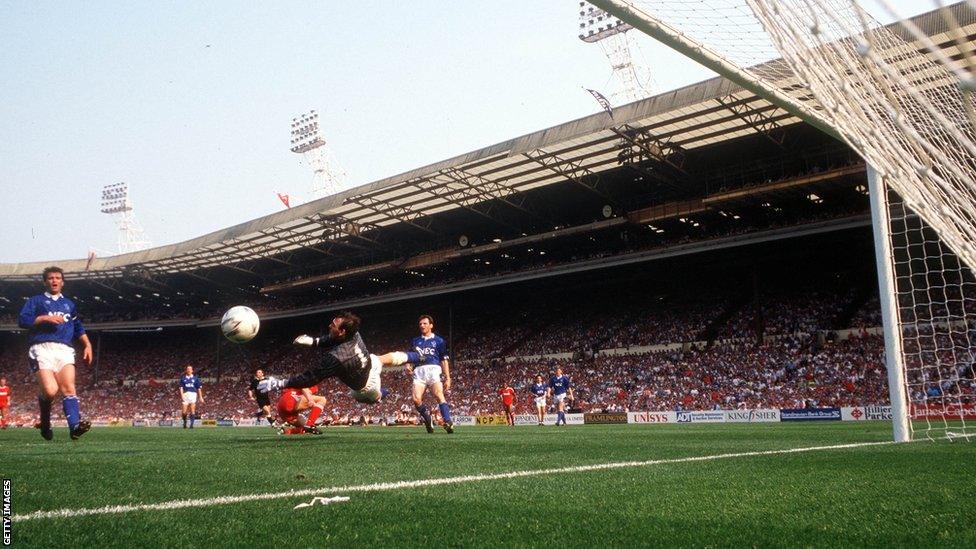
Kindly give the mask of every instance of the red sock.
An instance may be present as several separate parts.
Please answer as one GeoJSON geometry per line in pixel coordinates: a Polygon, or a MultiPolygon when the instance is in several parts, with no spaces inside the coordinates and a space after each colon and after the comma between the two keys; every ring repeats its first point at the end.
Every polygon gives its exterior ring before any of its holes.
{"type": "Polygon", "coordinates": [[[292,427],[285,430],[285,434],[288,435],[299,435],[304,433],[304,429],[296,427],[292,427]]]}
{"type": "Polygon", "coordinates": [[[306,425],[312,427],[315,425],[318,418],[324,409],[320,407],[312,407],[307,420],[306,425]]]}

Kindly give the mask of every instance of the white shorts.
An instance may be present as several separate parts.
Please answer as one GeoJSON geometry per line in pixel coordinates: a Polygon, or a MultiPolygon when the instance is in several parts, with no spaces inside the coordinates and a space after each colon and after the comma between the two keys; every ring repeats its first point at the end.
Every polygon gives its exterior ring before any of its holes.
{"type": "Polygon", "coordinates": [[[428,387],[436,383],[440,383],[441,379],[442,369],[440,365],[435,365],[429,364],[414,368],[413,379],[413,384],[421,384],[428,387]]]}
{"type": "Polygon", "coordinates": [[[553,400],[554,404],[563,403],[567,398],[568,394],[566,393],[562,393],[560,394],[554,394],[553,396],[553,400]]]}
{"type": "Polygon", "coordinates": [[[187,405],[196,404],[197,402],[197,392],[186,391],[182,393],[182,400],[183,404],[187,405]]]}
{"type": "Polygon", "coordinates": [[[545,395],[540,397],[536,397],[535,400],[535,405],[538,407],[543,407],[543,409],[546,405],[546,399],[545,395]]]}
{"type": "Polygon", "coordinates": [[[374,403],[379,401],[382,397],[381,384],[382,363],[376,355],[370,354],[370,359],[371,369],[365,386],[359,390],[352,390],[349,394],[357,401],[363,403],[374,403]]]}
{"type": "Polygon", "coordinates": [[[57,342],[43,342],[32,345],[29,349],[28,356],[32,363],[40,370],[50,370],[56,374],[60,372],[64,366],[69,364],[73,365],[75,362],[75,353],[73,347],[57,342]]]}

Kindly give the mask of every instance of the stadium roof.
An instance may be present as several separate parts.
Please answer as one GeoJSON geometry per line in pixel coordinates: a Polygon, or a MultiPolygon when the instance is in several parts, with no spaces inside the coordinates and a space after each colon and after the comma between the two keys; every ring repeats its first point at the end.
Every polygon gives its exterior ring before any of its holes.
{"type": "MultiPolygon", "coordinates": [[[[286,252],[333,242],[347,242],[370,247],[377,228],[403,224],[431,234],[430,215],[462,208],[477,216],[492,217],[490,204],[501,204],[530,216],[542,216],[524,196],[524,192],[569,180],[599,195],[601,191],[594,182],[598,173],[619,167],[627,155],[654,159],[681,172],[684,152],[749,135],[761,134],[776,142],[783,127],[801,122],[798,118],[723,78],[715,78],[613,109],[612,117],[602,112],[516,138],[186,241],[117,256],[56,262],[77,278],[115,278],[126,272],[179,273],[262,258],[272,258],[286,252]]],[[[914,22],[946,48],[951,57],[959,54],[947,33],[943,20],[934,12],[916,17],[914,22]]],[[[34,279],[50,261],[0,265],[0,279],[9,281],[34,279]]],[[[969,43],[976,32],[976,11],[955,6],[969,43]]]]}

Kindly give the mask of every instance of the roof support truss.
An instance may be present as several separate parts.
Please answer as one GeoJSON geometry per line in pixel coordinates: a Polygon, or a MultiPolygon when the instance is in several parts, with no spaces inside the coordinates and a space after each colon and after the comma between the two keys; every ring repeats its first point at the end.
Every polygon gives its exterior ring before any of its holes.
{"type": "Polygon", "coordinates": [[[353,203],[378,214],[389,220],[401,222],[411,226],[429,235],[437,234],[430,228],[430,218],[425,216],[420,212],[407,205],[386,201],[367,194],[348,197],[346,203],[353,203]]]}
{"type": "Polygon", "coordinates": [[[449,168],[439,173],[458,182],[463,183],[480,192],[482,200],[493,199],[520,212],[534,217],[547,225],[551,225],[550,216],[542,211],[536,204],[532,203],[524,193],[515,188],[502,184],[497,181],[460,168],[449,168]]]}
{"type": "Polygon", "coordinates": [[[616,208],[620,207],[614,199],[600,188],[600,179],[599,175],[583,165],[581,161],[564,159],[540,149],[524,153],[526,157],[547,169],[573,182],[602,199],[616,208]]]}
{"type": "Polygon", "coordinates": [[[647,130],[626,125],[609,128],[625,141],[626,145],[622,147],[620,154],[621,164],[630,163],[640,163],[648,160],[652,160],[665,165],[676,172],[681,176],[686,178],[691,176],[684,168],[686,153],[680,146],[671,142],[660,140],[647,130]]]}
{"type": "Polygon", "coordinates": [[[723,98],[716,98],[717,102],[730,111],[754,130],[782,149],[784,148],[784,142],[786,134],[781,125],[767,112],[754,109],[747,103],[740,102],[733,94],[723,98]]]}
{"type": "Polygon", "coordinates": [[[491,189],[480,187],[470,182],[456,170],[449,169],[439,172],[436,177],[424,178],[418,178],[414,183],[417,188],[517,233],[520,229],[494,215],[495,204],[493,199],[503,196],[507,188],[497,184],[491,189]]]}
{"type": "Polygon", "coordinates": [[[623,140],[618,158],[621,164],[629,166],[641,175],[659,183],[668,190],[669,194],[680,195],[688,190],[686,185],[681,185],[682,180],[687,182],[691,177],[684,167],[686,156],[685,150],[677,144],[658,138],[645,128],[636,128],[627,124],[609,128],[623,140]]]}

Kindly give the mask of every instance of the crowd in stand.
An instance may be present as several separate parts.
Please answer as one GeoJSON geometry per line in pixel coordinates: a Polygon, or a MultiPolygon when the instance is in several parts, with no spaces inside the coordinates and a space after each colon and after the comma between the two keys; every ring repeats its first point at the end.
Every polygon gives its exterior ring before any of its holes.
{"type": "Polygon", "coordinates": [[[880,301],[876,295],[870,298],[857,309],[850,322],[850,326],[861,328],[866,327],[881,326],[882,322],[881,316],[880,301]]]}
{"type": "Polygon", "coordinates": [[[747,344],[717,346],[707,350],[690,349],[633,355],[599,356],[589,362],[570,359],[528,361],[520,360],[464,366],[465,375],[455,383],[454,404],[472,413],[484,413],[498,410],[497,390],[505,382],[511,383],[522,395],[523,410],[530,410],[528,389],[534,376],[540,374],[547,378],[559,366],[572,377],[577,397],[576,406],[585,411],[690,410],[860,405],[887,402],[886,376],[882,359],[883,341],[875,335],[864,338],[851,338],[838,343],[818,345],[810,338],[791,338],[758,346],[747,344]]]}
{"type": "Polygon", "coordinates": [[[579,385],[584,405],[613,411],[638,410],[769,408],[799,408],[809,406],[846,406],[887,402],[886,380],[882,358],[883,346],[880,338],[870,337],[865,339],[853,338],[834,344],[818,347],[810,340],[792,338],[756,346],[749,344],[720,346],[699,351],[660,353],[598,361],[587,368],[579,385]],[[593,374],[605,370],[610,374],[593,374]]]}
{"type": "Polygon", "coordinates": [[[649,308],[640,310],[626,322],[622,323],[611,335],[607,343],[606,348],[621,348],[641,346],[649,346],[703,340],[706,328],[715,320],[715,312],[723,310],[727,305],[723,299],[718,298],[711,302],[684,302],[670,305],[660,308],[649,308]]]}
{"type": "MultiPolygon", "coordinates": [[[[773,292],[744,304],[709,294],[700,300],[651,298],[604,308],[601,299],[530,316],[507,316],[496,311],[457,323],[453,350],[453,386],[449,396],[456,414],[495,413],[499,408],[498,390],[508,382],[521,394],[516,403],[521,412],[531,412],[528,389],[535,374],[548,378],[559,366],[572,378],[576,396],[574,407],[583,411],[690,410],[864,405],[887,402],[883,338],[862,330],[845,339],[832,336],[835,329],[864,327],[865,319],[878,318],[876,297],[822,288],[790,294],[773,292]],[[666,350],[651,352],[636,347],[669,344],[666,350]],[[702,341],[709,330],[715,335],[710,344],[702,341]]],[[[246,395],[251,373],[258,368],[278,377],[300,372],[317,360],[317,350],[293,346],[291,332],[271,332],[246,345],[232,345],[211,332],[191,328],[158,332],[100,334],[95,340],[98,369],[78,367],[78,384],[86,416],[98,421],[179,418],[179,391],[176,381],[184,366],[190,363],[204,380],[204,399],[199,411],[206,417],[252,421],[256,408],[246,395]]],[[[917,298],[916,323],[904,330],[905,354],[912,400],[939,403],[973,399],[976,326],[955,321],[968,309],[965,300],[924,301],[917,298]]],[[[378,405],[355,404],[341,384],[327,380],[321,393],[330,400],[325,414],[334,424],[416,422],[410,397],[411,379],[402,368],[384,372],[384,383],[391,395],[378,405]]],[[[35,382],[25,363],[26,345],[22,337],[6,336],[0,349],[0,371],[14,388],[12,422],[30,424],[36,413],[35,382]]],[[[364,336],[371,351],[379,353],[405,348],[416,331],[411,321],[379,319],[364,325],[364,336]]]]}
{"type": "Polygon", "coordinates": [[[507,353],[512,356],[528,356],[572,352],[585,352],[603,349],[651,346],[702,340],[706,329],[715,318],[716,311],[722,311],[726,303],[720,298],[714,301],[706,301],[703,297],[697,301],[664,302],[660,303],[655,300],[636,300],[631,303],[625,303],[611,311],[605,308],[583,309],[576,307],[571,310],[554,309],[546,319],[536,325],[531,336],[523,338],[507,353]]]}
{"type": "MultiPolygon", "coordinates": [[[[548,378],[558,365],[574,379],[578,409],[599,411],[831,406],[886,402],[882,338],[865,334],[838,342],[810,335],[829,328],[846,295],[820,292],[799,296],[779,296],[766,300],[762,309],[771,313],[765,325],[776,335],[793,334],[756,344],[755,336],[692,345],[723,310],[710,299],[706,303],[675,302],[609,311],[577,306],[574,315],[556,313],[513,321],[509,318],[473,322],[471,331],[462,324],[456,337],[454,375],[450,398],[457,414],[474,414],[498,411],[497,390],[507,381],[522,394],[522,411],[529,411],[527,388],[536,373],[548,378]],[[635,354],[581,353],[581,349],[596,350],[668,343],[682,344],[665,351],[635,354]],[[569,353],[573,358],[519,358],[552,353],[569,353]],[[793,322],[781,321],[791,314],[799,320],[793,322]]],[[[191,364],[205,381],[201,411],[206,417],[249,420],[256,409],[246,396],[250,375],[257,367],[278,376],[301,372],[316,360],[316,350],[291,346],[291,334],[270,336],[248,345],[232,345],[209,333],[188,329],[174,332],[105,334],[97,342],[99,370],[79,367],[79,384],[87,415],[100,421],[118,418],[155,420],[178,417],[179,391],[175,382],[184,365],[191,364]]],[[[329,399],[328,416],[337,423],[373,420],[412,422],[411,381],[403,370],[386,371],[383,382],[392,394],[380,405],[364,406],[351,401],[341,383],[325,382],[322,393],[329,399]]],[[[14,387],[14,418],[29,421],[35,415],[34,382],[26,368],[24,344],[5,344],[0,355],[0,368],[14,387]]],[[[363,330],[371,351],[379,353],[405,348],[415,329],[408,322],[395,331],[379,322],[363,330]]],[[[913,356],[968,346],[968,331],[951,334],[924,334],[908,339],[907,350],[913,356]]],[[[940,391],[958,394],[973,392],[969,354],[956,358],[959,366],[939,373],[940,391]]],[[[912,378],[924,393],[932,384],[923,371],[912,378]]]]}
{"type": "MultiPolygon", "coordinates": [[[[590,360],[564,359],[532,360],[514,359],[455,364],[450,400],[457,414],[495,413],[499,409],[498,391],[507,381],[519,392],[518,407],[526,413],[531,413],[529,386],[536,373],[548,378],[559,366],[572,378],[576,396],[574,406],[584,411],[691,410],[861,405],[887,402],[882,338],[875,335],[819,345],[809,338],[789,338],[756,346],[751,344],[722,345],[700,350],[694,348],[634,355],[598,356],[590,360]]],[[[79,382],[87,416],[101,421],[119,418],[157,420],[178,417],[179,391],[175,379],[180,370],[176,368],[163,374],[173,378],[149,378],[136,383],[107,381],[91,386],[91,373],[80,369],[79,382]]],[[[409,417],[414,410],[410,400],[411,379],[402,369],[384,372],[384,384],[392,393],[379,405],[368,406],[353,402],[343,385],[330,380],[323,384],[321,394],[330,399],[326,412],[337,421],[364,416],[391,418],[399,414],[409,417]]],[[[242,422],[252,418],[256,409],[247,397],[249,377],[239,373],[223,375],[219,382],[208,376],[214,373],[201,368],[205,401],[199,408],[206,417],[233,418],[242,422]]],[[[14,419],[29,420],[34,416],[34,386],[29,379],[15,380],[14,419]]],[[[952,389],[972,394],[972,374],[968,372],[961,385],[957,375],[952,389]]],[[[294,364],[264,365],[265,370],[280,375],[294,371],[294,364]]]]}
{"type": "Polygon", "coordinates": [[[754,337],[759,330],[766,336],[785,335],[797,333],[813,334],[819,330],[835,328],[837,320],[846,306],[854,297],[853,292],[809,290],[788,294],[766,296],[759,302],[748,303],[736,312],[719,332],[719,339],[754,337]]]}

